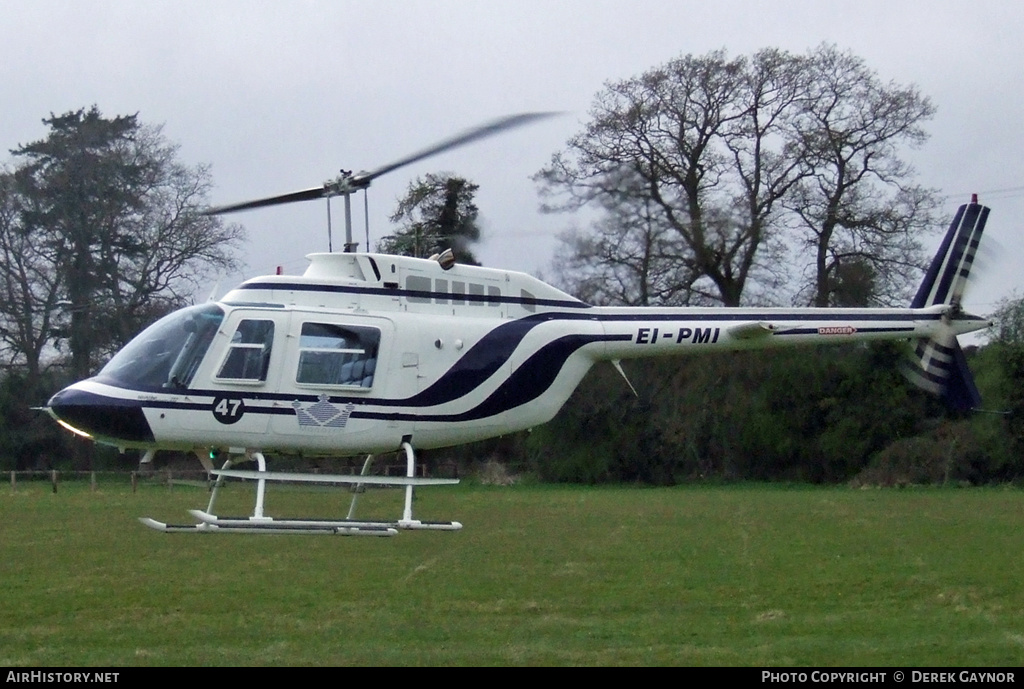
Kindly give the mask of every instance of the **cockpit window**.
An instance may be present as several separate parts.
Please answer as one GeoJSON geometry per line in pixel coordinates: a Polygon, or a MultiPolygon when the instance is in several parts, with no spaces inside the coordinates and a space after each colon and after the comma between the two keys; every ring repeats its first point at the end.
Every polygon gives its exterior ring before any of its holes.
{"type": "Polygon", "coordinates": [[[267,377],[274,334],[274,322],[270,320],[245,319],[240,322],[233,336],[228,353],[218,373],[216,378],[253,382],[265,382],[267,377]]]}
{"type": "Polygon", "coordinates": [[[101,382],[134,389],[174,390],[187,388],[207,351],[224,317],[223,309],[214,304],[204,304],[180,310],[161,319],[145,330],[114,356],[96,378],[101,382]]]}

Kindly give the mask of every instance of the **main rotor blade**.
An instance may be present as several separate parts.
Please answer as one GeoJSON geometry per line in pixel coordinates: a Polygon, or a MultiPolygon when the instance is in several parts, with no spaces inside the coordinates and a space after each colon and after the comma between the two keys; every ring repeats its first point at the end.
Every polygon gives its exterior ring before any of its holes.
{"type": "Polygon", "coordinates": [[[230,213],[262,207],[294,202],[318,199],[328,195],[327,189],[323,185],[316,187],[280,195],[211,208],[203,211],[201,215],[216,215],[230,213]]]}
{"type": "Polygon", "coordinates": [[[557,115],[557,112],[541,112],[537,113],[524,113],[505,117],[474,128],[440,142],[426,149],[369,172],[364,172],[353,175],[343,171],[341,176],[320,186],[289,193],[212,208],[202,212],[203,215],[216,215],[287,203],[311,200],[350,193],[355,190],[367,188],[373,179],[399,168],[440,153],[507,130],[557,115]]]}
{"type": "Polygon", "coordinates": [[[369,172],[358,173],[353,177],[353,181],[368,184],[374,179],[394,170],[440,153],[490,136],[506,130],[558,115],[558,112],[539,112],[535,113],[525,113],[504,117],[468,130],[438,143],[430,147],[369,172]]]}

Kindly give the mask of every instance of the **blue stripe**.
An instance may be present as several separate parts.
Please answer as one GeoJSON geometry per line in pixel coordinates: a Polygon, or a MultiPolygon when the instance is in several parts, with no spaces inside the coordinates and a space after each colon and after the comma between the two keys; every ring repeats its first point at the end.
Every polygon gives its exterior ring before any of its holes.
{"type": "Polygon", "coordinates": [[[558,300],[533,297],[519,297],[494,295],[461,294],[446,292],[392,288],[381,288],[320,284],[247,282],[235,288],[242,290],[287,290],[311,292],[362,294],[391,297],[397,296],[409,298],[454,300],[489,304],[500,303],[526,305],[537,305],[566,308],[590,309],[592,305],[576,300],[558,300]]]}
{"type": "MultiPolygon", "coordinates": [[[[532,355],[506,379],[483,402],[471,409],[457,414],[426,414],[353,411],[350,418],[389,420],[451,421],[468,421],[496,415],[527,403],[539,397],[549,389],[571,355],[587,344],[604,341],[626,341],[632,339],[632,335],[568,335],[549,342],[532,355]]],[[[375,400],[333,397],[328,400],[333,403],[353,402],[361,406],[433,406],[459,398],[438,393],[437,397],[442,400],[429,404],[414,397],[407,400],[375,400]]],[[[168,408],[209,411],[212,403],[197,403],[154,401],[137,402],[141,408],[168,408]]],[[[294,415],[294,409],[287,408],[251,407],[246,404],[245,414],[294,415]]],[[[299,396],[277,394],[293,401],[299,396]]],[[[134,405],[132,401],[122,400],[123,406],[134,405]]],[[[246,402],[254,396],[239,395],[246,402]]],[[[319,397],[301,396],[314,399],[319,397]]],[[[222,396],[226,391],[218,391],[222,396]]]]}
{"type": "MultiPolygon", "coordinates": [[[[856,328],[853,332],[847,334],[878,333],[884,333],[913,332],[915,327],[910,326],[906,327],[891,327],[887,328],[881,327],[856,328]]],[[[793,328],[795,329],[779,330],[772,333],[775,336],[819,334],[819,328],[793,328]]],[[[829,333],[827,337],[839,336],[843,336],[848,333],[829,333]]]]}
{"type": "Polygon", "coordinates": [[[856,321],[895,321],[938,320],[942,318],[942,314],[881,313],[868,311],[846,311],[838,313],[810,313],[798,311],[772,313],[743,311],[739,308],[729,308],[728,311],[704,314],[700,313],[661,313],[619,314],[600,313],[592,314],[549,314],[563,320],[574,320],[585,319],[603,322],[630,322],[654,320],[659,321],[690,321],[698,323],[721,321],[818,321],[848,323],[856,321]]]}
{"type": "Polygon", "coordinates": [[[631,335],[604,336],[600,335],[569,335],[550,342],[536,352],[506,380],[483,402],[472,409],[458,414],[411,414],[405,413],[383,414],[368,412],[353,411],[351,418],[428,421],[433,422],[453,422],[474,420],[496,415],[528,403],[544,394],[552,385],[569,357],[586,344],[603,341],[621,341],[633,339],[631,335]]]}

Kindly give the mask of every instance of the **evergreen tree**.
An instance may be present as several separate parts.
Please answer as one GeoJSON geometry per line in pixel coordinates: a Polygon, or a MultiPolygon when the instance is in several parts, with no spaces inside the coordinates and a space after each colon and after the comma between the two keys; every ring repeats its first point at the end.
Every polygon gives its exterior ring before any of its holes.
{"type": "Polygon", "coordinates": [[[428,257],[449,248],[453,250],[457,263],[480,265],[468,246],[480,239],[480,230],[477,222],[478,210],[473,198],[479,186],[463,178],[446,173],[431,174],[413,181],[390,218],[392,222],[402,223],[400,230],[382,239],[378,245],[378,250],[387,253],[419,257],[428,257]]]}
{"type": "MultiPolygon", "coordinates": [[[[211,183],[206,167],[187,167],[176,160],[177,148],[165,140],[159,128],[142,124],[135,115],[107,118],[95,106],[43,119],[49,131],[45,138],[15,148],[11,168],[0,170],[0,360],[4,370],[0,393],[6,406],[16,399],[25,407],[43,404],[58,386],[93,375],[105,359],[156,318],[188,302],[207,270],[234,268],[231,249],[244,236],[240,225],[226,225],[220,218],[201,215],[211,183]]],[[[8,450],[16,455],[20,467],[37,462],[31,455],[51,454],[35,420],[0,408],[0,433],[8,438],[8,450]]],[[[76,459],[81,469],[91,466],[91,446],[76,459]]]]}
{"type": "Polygon", "coordinates": [[[22,363],[36,376],[46,347],[70,350],[70,370],[75,379],[90,376],[101,362],[154,318],[185,303],[205,270],[233,268],[231,249],[242,237],[242,228],[199,213],[211,183],[205,167],[188,168],[175,160],[177,149],[163,138],[159,128],[142,125],[134,115],[105,118],[95,106],[42,120],[50,130],[46,138],[15,148],[15,170],[3,176],[0,221],[0,333],[14,363],[22,363]]]}

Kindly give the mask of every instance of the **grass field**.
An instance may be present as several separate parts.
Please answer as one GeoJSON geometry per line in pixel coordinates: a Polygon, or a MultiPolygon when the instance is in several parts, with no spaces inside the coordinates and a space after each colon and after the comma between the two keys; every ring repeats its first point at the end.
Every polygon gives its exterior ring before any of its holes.
{"type": "MultiPolygon", "coordinates": [[[[204,488],[144,486],[135,494],[122,485],[62,484],[56,496],[44,482],[0,487],[0,666],[170,665],[463,664],[628,665],[1020,665],[1024,660],[1024,493],[1016,489],[937,489],[865,490],[763,486],[651,488],[543,486],[428,488],[417,493],[417,517],[459,520],[466,525],[461,533],[402,533],[391,539],[324,536],[176,535],[147,530],[136,516],[185,523],[187,508],[206,506],[204,488]]],[[[344,516],[348,493],[276,486],[268,491],[267,511],[276,516],[344,516]]],[[[362,516],[398,516],[400,493],[374,490],[361,498],[362,516]]],[[[218,500],[219,514],[245,514],[251,507],[252,487],[233,484],[218,500]]]]}

